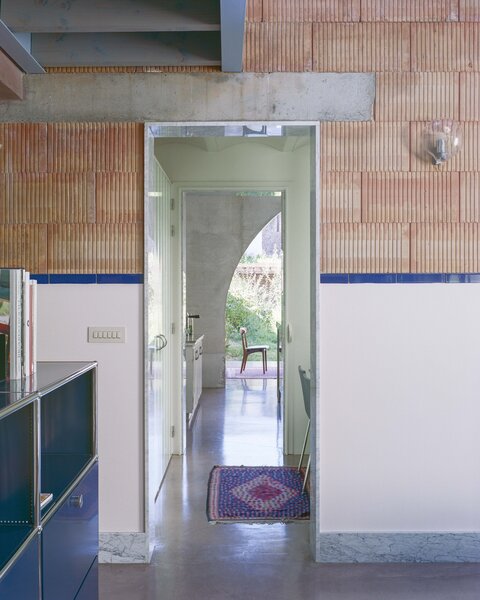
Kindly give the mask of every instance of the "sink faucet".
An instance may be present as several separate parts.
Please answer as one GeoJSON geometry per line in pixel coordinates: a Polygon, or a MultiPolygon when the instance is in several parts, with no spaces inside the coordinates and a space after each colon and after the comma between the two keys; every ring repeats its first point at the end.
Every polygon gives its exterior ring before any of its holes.
{"type": "Polygon", "coordinates": [[[187,313],[186,318],[186,336],[188,340],[193,340],[194,338],[194,323],[193,319],[199,319],[201,315],[197,314],[191,314],[187,313]]]}

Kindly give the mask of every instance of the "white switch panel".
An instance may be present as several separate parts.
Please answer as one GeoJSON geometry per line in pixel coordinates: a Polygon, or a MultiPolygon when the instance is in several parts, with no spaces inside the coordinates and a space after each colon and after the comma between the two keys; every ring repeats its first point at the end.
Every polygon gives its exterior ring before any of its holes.
{"type": "Polygon", "coordinates": [[[125,327],[88,327],[88,343],[125,343],[125,327]]]}

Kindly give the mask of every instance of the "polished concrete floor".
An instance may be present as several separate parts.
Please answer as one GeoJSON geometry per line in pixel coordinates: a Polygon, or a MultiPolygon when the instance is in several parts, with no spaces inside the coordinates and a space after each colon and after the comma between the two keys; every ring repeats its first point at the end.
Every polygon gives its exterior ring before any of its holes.
{"type": "Polygon", "coordinates": [[[236,524],[212,525],[207,522],[205,509],[208,474],[215,464],[241,465],[283,465],[281,417],[276,400],[276,385],[274,380],[228,380],[227,390],[208,390],[202,395],[201,405],[190,436],[187,455],[172,459],[159,499],[158,544],[151,565],[101,565],[100,570],[100,600],[297,600],[478,600],[480,596],[480,565],[318,565],[310,559],[307,524],[240,525],[236,524]]]}

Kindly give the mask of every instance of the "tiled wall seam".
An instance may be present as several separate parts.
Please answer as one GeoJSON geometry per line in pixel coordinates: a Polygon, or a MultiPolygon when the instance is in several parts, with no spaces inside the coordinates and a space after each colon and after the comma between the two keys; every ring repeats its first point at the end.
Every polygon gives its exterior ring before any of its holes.
{"type": "Polygon", "coordinates": [[[478,0],[459,0],[459,5],[460,7],[459,12],[459,16],[461,21],[467,21],[480,22],[480,11],[479,7],[478,0]]]}
{"type": "MultiPolygon", "coordinates": [[[[409,121],[426,121],[445,118],[458,120],[460,116],[460,106],[464,94],[460,95],[460,73],[412,73],[378,73],[376,78],[377,82],[376,109],[376,121],[404,122],[409,121]]],[[[470,108],[470,102],[463,100],[464,112],[468,112],[470,108]]]]}
{"type": "Polygon", "coordinates": [[[478,0],[321,0],[247,0],[247,21],[310,22],[433,22],[479,21],[478,0]]]}
{"type": "Polygon", "coordinates": [[[263,12],[262,16],[264,21],[279,22],[358,22],[360,19],[360,6],[361,0],[334,0],[330,1],[320,0],[263,0],[263,12]]]}
{"type": "Polygon", "coordinates": [[[409,134],[408,123],[356,122],[326,122],[321,124],[321,147],[320,151],[321,172],[338,171],[364,172],[369,171],[409,171],[409,134]]]}
{"type": "Polygon", "coordinates": [[[0,266],[7,268],[27,268],[33,272],[37,272],[42,273],[47,271],[47,224],[38,224],[36,225],[0,225],[0,266]]]}
{"type": "Polygon", "coordinates": [[[312,25],[308,23],[261,23],[255,22],[246,24],[246,41],[244,65],[246,71],[261,72],[307,72],[312,70],[312,25]]]}
{"type": "Polygon", "coordinates": [[[459,15],[459,9],[458,0],[362,0],[361,21],[411,22],[445,22],[458,21],[459,15]]]}
{"type": "Polygon", "coordinates": [[[460,200],[459,187],[460,177],[459,173],[387,173],[376,172],[362,174],[361,196],[363,221],[368,222],[412,223],[421,222],[458,222],[460,218],[460,200]]]}
{"type": "Polygon", "coordinates": [[[361,72],[408,71],[410,67],[410,24],[370,23],[314,23],[313,28],[313,70],[320,72],[361,72]]]}
{"type": "Polygon", "coordinates": [[[444,23],[432,24],[416,23],[411,25],[412,29],[412,71],[429,72],[437,72],[452,71],[459,72],[480,71],[480,23],[444,23]]]}
{"type": "Polygon", "coordinates": [[[366,272],[373,273],[408,272],[410,263],[409,250],[409,226],[404,224],[364,223],[359,224],[345,223],[321,224],[321,255],[320,266],[321,272],[332,273],[359,273],[366,272]]]}
{"type": "Polygon", "coordinates": [[[460,91],[459,95],[460,101],[460,113],[459,117],[461,121],[476,121],[480,120],[480,73],[460,73],[460,91]]]}

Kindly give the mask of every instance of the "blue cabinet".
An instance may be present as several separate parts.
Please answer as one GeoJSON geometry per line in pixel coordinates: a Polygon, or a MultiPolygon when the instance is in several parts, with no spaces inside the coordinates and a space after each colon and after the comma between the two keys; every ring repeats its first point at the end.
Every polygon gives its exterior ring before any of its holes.
{"type": "Polygon", "coordinates": [[[7,600],[13,599],[20,600],[39,600],[40,596],[40,574],[39,570],[40,560],[40,537],[37,532],[26,546],[17,559],[7,571],[0,584],[0,598],[7,600]]]}
{"type": "Polygon", "coordinates": [[[94,600],[98,598],[98,561],[99,560],[95,559],[75,599],[76,600],[94,600]]]}
{"type": "Polygon", "coordinates": [[[42,549],[43,591],[45,600],[59,600],[74,599],[98,552],[98,466],[94,465],[45,525],[42,534],[42,549]]]}
{"type": "Polygon", "coordinates": [[[39,363],[37,376],[28,379],[0,383],[0,599],[7,600],[74,600],[83,589],[88,589],[88,600],[96,600],[98,593],[93,569],[98,551],[98,475],[96,429],[96,363],[39,363]]]}

